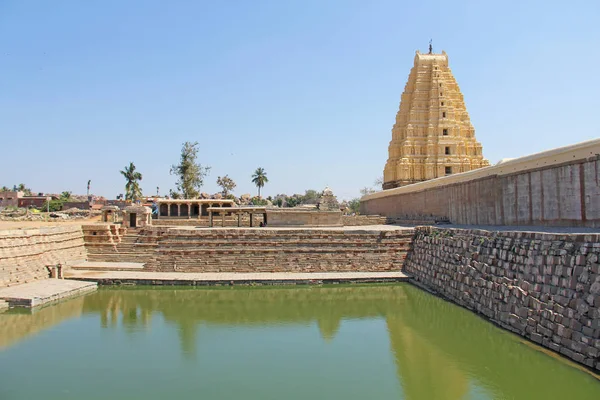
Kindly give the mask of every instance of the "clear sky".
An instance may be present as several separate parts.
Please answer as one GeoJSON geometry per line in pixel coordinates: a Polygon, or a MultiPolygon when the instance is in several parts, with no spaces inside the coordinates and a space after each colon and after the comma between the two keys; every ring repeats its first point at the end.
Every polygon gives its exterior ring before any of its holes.
{"type": "Polygon", "coordinates": [[[117,172],[132,160],[143,175],[142,187],[148,196],[174,187],[175,177],[168,174],[170,165],[177,162],[183,141],[199,141],[201,163],[213,167],[202,191],[217,192],[216,176],[229,174],[238,184],[235,194],[256,193],[250,177],[256,167],[265,167],[269,180],[262,194],[299,193],[329,185],[340,199],[355,197],[382,174],[395,115],[417,48],[425,52],[432,37],[435,52],[446,51],[486,157],[493,163],[503,158],[516,157],[599,137],[600,1],[531,1],[269,0],[186,1],[130,0],[89,0],[31,1],[0,0],[0,186],[24,183],[36,191],[85,193],[88,178],[92,180],[92,193],[112,198],[123,192],[124,180],[117,172]]]}

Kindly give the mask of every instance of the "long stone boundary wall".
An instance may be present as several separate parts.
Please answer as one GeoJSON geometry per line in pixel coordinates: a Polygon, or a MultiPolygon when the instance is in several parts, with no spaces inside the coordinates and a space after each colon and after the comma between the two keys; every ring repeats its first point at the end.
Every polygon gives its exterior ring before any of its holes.
{"type": "Polygon", "coordinates": [[[361,199],[361,214],[378,214],[405,220],[420,219],[425,215],[437,219],[446,219],[455,224],[480,225],[523,225],[600,227],[600,139],[504,162],[493,166],[367,195],[361,199]]]}
{"type": "Polygon", "coordinates": [[[59,265],[70,261],[87,259],[82,232],[80,226],[65,226],[20,230],[6,230],[0,231],[0,287],[9,286],[33,281],[39,279],[45,279],[49,277],[47,266],[59,265]]]}
{"type": "Polygon", "coordinates": [[[600,234],[576,235],[518,232],[491,232],[479,230],[446,229],[430,227],[417,227],[415,233],[413,248],[405,260],[404,271],[413,275],[416,283],[436,292],[454,302],[478,313],[507,329],[568,357],[591,368],[600,369],[600,234]]]}

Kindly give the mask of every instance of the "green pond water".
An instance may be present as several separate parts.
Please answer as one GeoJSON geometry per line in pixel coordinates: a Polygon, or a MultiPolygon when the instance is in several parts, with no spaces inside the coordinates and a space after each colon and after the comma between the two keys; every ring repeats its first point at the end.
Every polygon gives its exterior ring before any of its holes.
{"type": "Polygon", "coordinates": [[[463,309],[406,284],[375,286],[176,288],[103,288],[95,293],[47,307],[34,313],[12,310],[0,315],[0,399],[145,399],[537,399],[600,399],[600,381],[589,373],[551,355],[463,309]]]}

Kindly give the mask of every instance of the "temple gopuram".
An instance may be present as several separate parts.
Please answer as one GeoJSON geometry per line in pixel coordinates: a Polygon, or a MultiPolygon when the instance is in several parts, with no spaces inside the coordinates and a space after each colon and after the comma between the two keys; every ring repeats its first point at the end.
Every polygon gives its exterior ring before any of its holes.
{"type": "Polygon", "coordinates": [[[441,54],[433,54],[431,44],[429,54],[422,54],[417,50],[414,60],[414,65],[410,72],[392,131],[392,139],[389,145],[389,157],[385,166],[383,189],[388,189],[488,166],[489,162],[482,156],[482,145],[476,140],[474,127],[471,123],[460,89],[448,65],[448,56],[443,50],[441,54]]]}

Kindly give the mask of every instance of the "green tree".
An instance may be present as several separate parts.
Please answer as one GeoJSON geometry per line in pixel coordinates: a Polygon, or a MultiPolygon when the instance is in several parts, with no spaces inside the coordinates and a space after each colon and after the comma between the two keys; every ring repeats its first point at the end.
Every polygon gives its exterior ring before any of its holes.
{"type": "Polygon", "coordinates": [[[252,176],[252,182],[257,186],[258,190],[258,196],[260,197],[261,188],[268,182],[268,179],[265,171],[262,167],[258,167],[260,168],[257,168],[252,176]]]}
{"type": "Polygon", "coordinates": [[[291,196],[286,198],[286,207],[291,207],[289,208],[295,207],[301,204],[301,199],[297,197],[293,197],[291,196]]]}
{"type": "Polygon", "coordinates": [[[180,199],[182,198],[180,193],[176,192],[171,189],[169,191],[169,197],[172,199],[180,199]]]}
{"type": "Polygon", "coordinates": [[[178,190],[183,198],[188,199],[198,197],[200,188],[201,188],[204,182],[204,178],[209,174],[210,168],[209,166],[204,167],[197,162],[198,146],[198,142],[185,142],[182,146],[180,163],[171,167],[170,173],[178,177],[176,184],[178,190]]]}
{"type": "Polygon", "coordinates": [[[302,204],[317,204],[320,196],[320,193],[315,190],[309,189],[311,190],[306,190],[304,195],[302,198],[302,204]]]}
{"type": "Polygon", "coordinates": [[[222,189],[222,193],[224,197],[227,197],[232,190],[236,187],[236,183],[227,175],[226,175],[222,177],[219,176],[217,180],[217,185],[221,187],[222,189]]]}
{"type": "Polygon", "coordinates": [[[67,201],[71,199],[72,192],[68,191],[63,191],[60,196],[60,200],[65,201],[67,201]]]}
{"type": "Polygon", "coordinates": [[[11,191],[11,189],[6,186],[2,186],[2,189],[1,187],[0,192],[4,192],[11,191]]]}
{"type": "Polygon", "coordinates": [[[25,193],[23,194],[27,196],[33,195],[31,189],[27,188],[25,184],[21,183],[18,185],[14,185],[13,187],[13,191],[17,191],[25,193]]]}
{"type": "Polygon", "coordinates": [[[119,172],[124,176],[126,180],[125,191],[125,199],[133,201],[138,199],[142,197],[142,192],[138,182],[142,180],[142,174],[136,171],[136,167],[131,161],[128,167],[127,165],[124,170],[119,172]]]}
{"type": "Polygon", "coordinates": [[[360,210],[360,199],[356,198],[353,198],[355,199],[351,199],[348,203],[348,209],[354,213],[358,214],[360,210]]]}
{"type": "Polygon", "coordinates": [[[265,199],[260,198],[259,196],[256,196],[251,199],[251,204],[255,206],[264,206],[268,204],[267,200],[265,199]]]}

